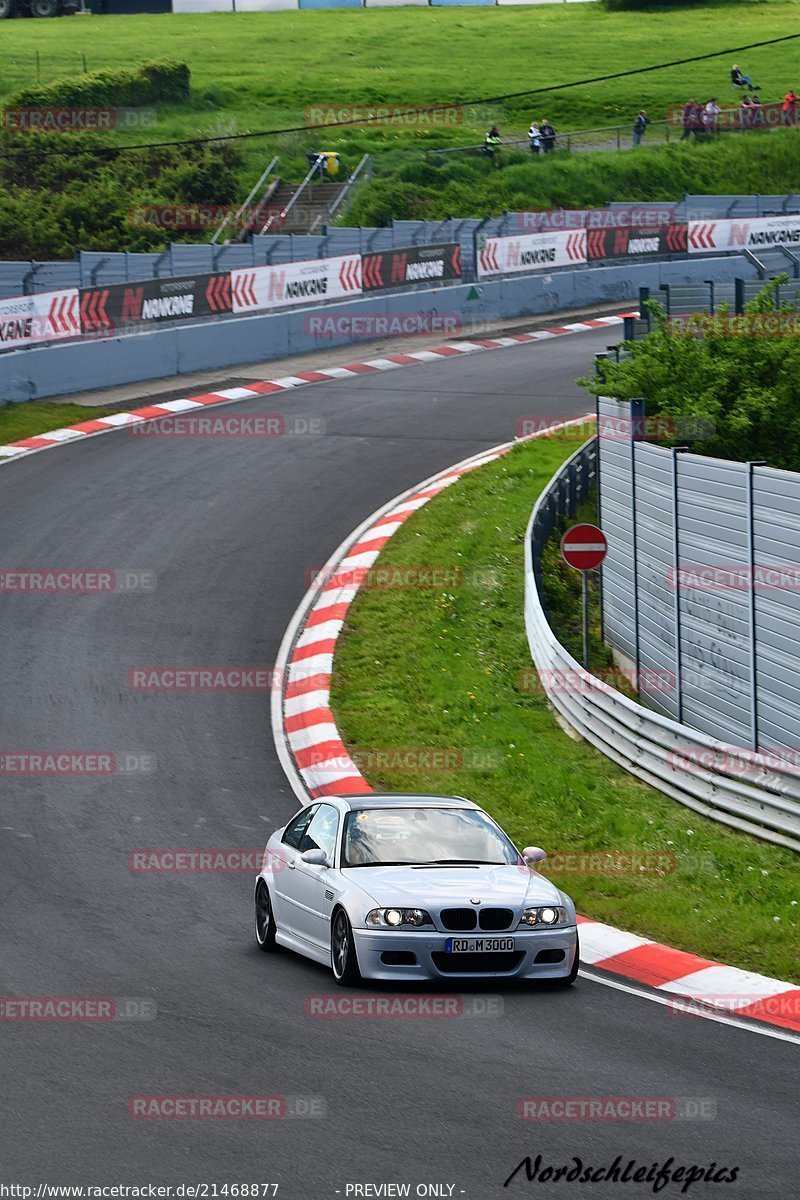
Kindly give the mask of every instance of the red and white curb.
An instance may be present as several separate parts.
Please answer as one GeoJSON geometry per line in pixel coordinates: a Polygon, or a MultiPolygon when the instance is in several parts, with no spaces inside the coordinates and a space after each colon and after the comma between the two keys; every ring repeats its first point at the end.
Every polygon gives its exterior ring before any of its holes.
{"type": "Polygon", "coordinates": [[[0,446],[0,464],[69,442],[77,441],[139,423],[220,404],[229,404],[273,393],[292,390],[306,384],[351,378],[366,374],[417,365],[443,358],[551,339],[559,336],[622,324],[626,314],[603,317],[495,338],[453,342],[428,350],[388,356],[342,366],[323,368],[234,388],[158,403],[128,412],[115,413],[30,437],[0,446]]]}
{"type": "MultiPolygon", "coordinates": [[[[332,794],[370,793],[372,789],[346,751],[329,704],[335,649],[351,604],[364,578],[391,537],[416,510],[468,473],[505,455],[517,442],[511,442],[472,457],[436,475],[390,503],[363,523],[332,556],[300,606],[285,636],[278,656],[276,676],[285,681],[283,693],[273,692],[272,728],[281,762],[300,801],[332,794]]],[[[652,987],[678,1015],[746,1018],[800,1033],[800,989],[796,985],[715,962],[580,916],[582,964],[652,987]]],[[[524,441],[591,419],[587,417],[556,424],[524,441]]]]}

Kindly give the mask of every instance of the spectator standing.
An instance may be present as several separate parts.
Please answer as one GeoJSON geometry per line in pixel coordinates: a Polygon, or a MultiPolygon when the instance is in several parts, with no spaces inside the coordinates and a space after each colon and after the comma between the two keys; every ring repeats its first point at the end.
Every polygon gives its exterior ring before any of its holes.
{"type": "Polygon", "coordinates": [[[633,136],[632,143],[635,147],[641,144],[642,137],[647,126],[650,122],[644,109],[640,109],[635,119],[633,129],[633,136]]]}
{"type": "Polygon", "coordinates": [[[682,119],[683,131],[680,141],[690,138],[693,131],[695,104],[695,100],[691,100],[684,105],[682,112],[682,119]]]}
{"type": "Polygon", "coordinates": [[[711,98],[705,106],[703,121],[707,132],[714,133],[718,132],[718,120],[721,109],[717,102],[716,98],[711,98]]]}
{"type": "Polygon", "coordinates": [[[495,123],[486,134],[483,149],[485,155],[489,156],[494,166],[499,167],[500,165],[498,152],[500,144],[500,135],[498,126],[495,123]]]}
{"type": "Polygon", "coordinates": [[[532,120],[528,133],[531,153],[538,155],[542,152],[542,147],[541,132],[538,123],[532,120]]]}
{"type": "Polygon", "coordinates": [[[754,105],[748,94],[742,98],[739,107],[739,129],[744,130],[752,128],[753,120],[753,113],[754,105]]]}
{"type": "Polygon", "coordinates": [[[555,147],[556,131],[547,118],[542,121],[540,130],[543,152],[548,153],[553,151],[555,147]]]}
{"type": "Polygon", "coordinates": [[[796,124],[796,111],[799,98],[791,88],[786,94],[782,106],[782,124],[796,124]]]}
{"type": "Polygon", "coordinates": [[[705,106],[700,102],[694,104],[692,119],[692,131],[696,138],[701,137],[706,132],[705,117],[705,106]]]}
{"type": "Polygon", "coordinates": [[[752,127],[761,127],[763,124],[763,107],[759,96],[756,94],[751,97],[750,101],[751,105],[750,122],[752,127]]]}

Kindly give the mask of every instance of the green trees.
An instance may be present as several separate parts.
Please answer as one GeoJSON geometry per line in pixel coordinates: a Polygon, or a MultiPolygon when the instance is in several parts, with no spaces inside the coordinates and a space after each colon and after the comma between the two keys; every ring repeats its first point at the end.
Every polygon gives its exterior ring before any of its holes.
{"type": "MultiPolygon", "coordinates": [[[[239,151],[231,144],[152,147],[125,154],[110,132],[101,130],[65,131],[19,128],[8,124],[0,129],[0,258],[72,258],[77,249],[139,251],[160,248],[169,240],[180,240],[181,233],[139,221],[136,209],[193,204],[227,204],[240,200],[239,151]]],[[[44,111],[134,108],[187,101],[189,94],[189,71],[185,64],[150,62],[133,69],[101,71],[19,91],[8,99],[5,110],[35,109],[44,111]]],[[[196,232],[182,235],[193,241],[203,236],[196,232]]]]}
{"type": "MultiPolygon", "coordinates": [[[[701,440],[679,439],[697,453],[740,461],[762,459],[773,467],[800,471],[800,317],[792,304],[776,304],[776,285],[789,283],[787,275],[769,283],[738,318],[725,310],[713,317],[705,315],[667,319],[658,304],[650,303],[656,330],[642,342],[630,343],[631,356],[604,369],[603,393],[624,400],[644,397],[647,417],[662,417],[668,420],[655,423],[655,430],[696,426],[705,432],[701,440]]],[[[596,379],[583,379],[580,384],[594,393],[598,389],[596,379]]]]}

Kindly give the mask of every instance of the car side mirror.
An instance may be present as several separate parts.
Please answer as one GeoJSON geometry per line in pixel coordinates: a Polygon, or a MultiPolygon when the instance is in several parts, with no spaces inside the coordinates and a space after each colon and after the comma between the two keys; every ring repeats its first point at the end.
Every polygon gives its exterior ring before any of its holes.
{"type": "Polygon", "coordinates": [[[526,863],[538,863],[542,861],[547,857],[546,853],[542,848],[530,846],[523,849],[523,857],[526,863]]]}
{"type": "Polygon", "coordinates": [[[328,858],[325,850],[318,849],[308,849],[301,854],[301,861],[307,864],[322,867],[328,865],[328,858]]]}

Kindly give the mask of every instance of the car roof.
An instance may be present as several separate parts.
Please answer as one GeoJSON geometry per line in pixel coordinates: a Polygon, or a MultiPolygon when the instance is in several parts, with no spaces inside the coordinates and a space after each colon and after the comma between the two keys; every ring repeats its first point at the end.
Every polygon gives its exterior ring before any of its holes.
{"type": "Polygon", "coordinates": [[[478,809],[477,805],[463,797],[428,794],[398,793],[392,794],[361,793],[357,794],[343,794],[332,798],[338,799],[351,810],[379,808],[415,807],[440,807],[478,809]]]}

